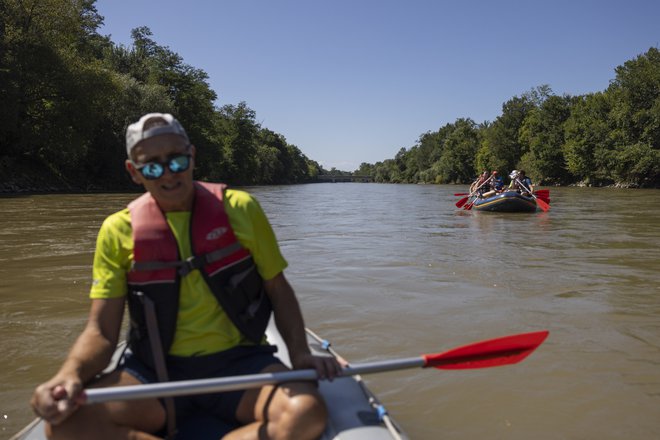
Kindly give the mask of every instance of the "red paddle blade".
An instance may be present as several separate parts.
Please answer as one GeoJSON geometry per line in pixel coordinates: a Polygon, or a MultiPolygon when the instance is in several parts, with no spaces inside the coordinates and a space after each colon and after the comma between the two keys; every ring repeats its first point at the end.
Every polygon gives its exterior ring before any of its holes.
{"type": "Polygon", "coordinates": [[[538,206],[545,212],[547,212],[550,208],[549,204],[545,202],[541,199],[537,197],[536,200],[538,206]]]}
{"type": "Polygon", "coordinates": [[[465,204],[469,197],[462,197],[455,205],[459,208],[460,208],[465,204]]]}
{"type": "Polygon", "coordinates": [[[545,330],[536,332],[507,336],[474,343],[438,354],[428,354],[422,356],[425,362],[424,368],[431,366],[440,369],[472,369],[493,367],[518,363],[532,353],[548,336],[549,332],[545,330]]]}
{"type": "Polygon", "coordinates": [[[468,196],[471,194],[469,193],[454,193],[454,196],[468,196]]]}
{"type": "Polygon", "coordinates": [[[549,190],[545,190],[541,189],[543,190],[538,190],[534,191],[534,194],[538,196],[541,195],[545,196],[549,196],[549,190]]]}

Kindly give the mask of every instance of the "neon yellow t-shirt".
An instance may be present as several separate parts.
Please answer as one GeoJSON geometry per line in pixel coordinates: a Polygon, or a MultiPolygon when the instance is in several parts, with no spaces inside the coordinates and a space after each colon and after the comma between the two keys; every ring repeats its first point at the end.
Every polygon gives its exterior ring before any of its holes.
{"type": "MultiPolygon", "coordinates": [[[[168,354],[180,356],[189,356],[219,352],[240,345],[251,344],[234,325],[222,309],[198,270],[194,270],[182,279],[175,337],[168,354]]],[[[118,298],[127,295],[127,282],[126,275],[131,266],[133,258],[132,228],[128,208],[108,216],[99,230],[93,266],[93,282],[89,298],[96,299],[118,298]]],[[[266,280],[273,278],[286,268],[287,262],[282,256],[273,231],[259,203],[247,192],[228,189],[225,193],[224,205],[234,232],[242,246],[250,251],[260,274],[266,280]]],[[[166,219],[176,238],[181,258],[191,257],[191,246],[189,234],[190,212],[168,212],[166,219]]]]}

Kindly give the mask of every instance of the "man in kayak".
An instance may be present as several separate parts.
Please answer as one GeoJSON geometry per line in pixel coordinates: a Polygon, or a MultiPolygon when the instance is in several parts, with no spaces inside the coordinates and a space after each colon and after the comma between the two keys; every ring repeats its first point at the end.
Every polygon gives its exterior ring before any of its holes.
{"type": "Polygon", "coordinates": [[[191,431],[190,437],[200,439],[199,426],[210,428],[210,438],[235,439],[275,438],[310,439],[319,437],[326,423],[326,408],[313,382],[294,382],[251,390],[162,399],[132,400],[90,405],[81,404],[80,394],[84,386],[107,387],[173,380],[182,380],[283,371],[288,369],[276,359],[263,334],[271,312],[286,344],[294,369],[314,368],[320,377],[331,379],[341,373],[341,368],[333,358],[313,356],[308,349],[300,306],[282,270],[288,265],[282,256],[270,225],[258,202],[247,193],[193,180],[192,173],[196,152],[181,124],[171,114],[151,113],[128,127],[126,168],[134,182],[145,187],[146,193],[104,221],[97,239],[91,291],[91,309],[87,324],[56,376],[36,388],[31,402],[35,413],[46,420],[47,437],[61,439],[153,439],[191,431]],[[108,364],[118,342],[126,302],[131,315],[128,348],[118,369],[106,375],[97,376],[108,364]]]}

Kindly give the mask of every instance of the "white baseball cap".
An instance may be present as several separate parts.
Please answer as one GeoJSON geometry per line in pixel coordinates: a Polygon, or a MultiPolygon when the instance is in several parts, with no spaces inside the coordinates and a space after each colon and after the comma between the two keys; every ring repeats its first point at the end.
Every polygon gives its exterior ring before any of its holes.
{"type": "Polygon", "coordinates": [[[175,117],[168,113],[150,113],[144,115],[136,122],[128,126],[126,132],[126,148],[128,157],[130,158],[132,149],[141,141],[152,137],[168,134],[175,134],[181,136],[187,141],[190,141],[183,127],[175,117]]]}

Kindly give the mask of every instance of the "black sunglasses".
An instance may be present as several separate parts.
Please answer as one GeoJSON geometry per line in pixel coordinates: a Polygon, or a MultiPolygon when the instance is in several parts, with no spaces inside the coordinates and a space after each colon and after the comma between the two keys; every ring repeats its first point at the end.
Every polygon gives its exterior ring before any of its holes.
{"type": "Polygon", "coordinates": [[[159,178],[164,174],[166,166],[173,173],[181,173],[186,171],[190,166],[192,154],[177,154],[169,157],[166,162],[155,161],[151,161],[145,164],[140,165],[133,163],[136,169],[148,180],[155,180],[159,178]]]}

